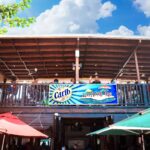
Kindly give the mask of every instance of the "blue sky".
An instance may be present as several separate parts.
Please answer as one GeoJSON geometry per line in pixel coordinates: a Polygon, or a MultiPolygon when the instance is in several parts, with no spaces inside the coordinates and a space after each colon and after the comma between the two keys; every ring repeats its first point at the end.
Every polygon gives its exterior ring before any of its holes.
{"type": "Polygon", "coordinates": [[[102,20],[99,21],[100,27],[101,25],[101,30],[98,31],[104,33],[117,28],[122,25],[124,25],[130,29],[136,32],[136,29],[139,24],[144,25],[149,25],[150,23],[150,18],[147,18],[144,14],[144,13],[140,11],[133,5],[133,1],[131,0],[111,0],[111,2],[117,6],[117,8],[115,12],[114,10],[112,17],[106,18],[102,20]]]}
{"type": "Polygon", "coordinates": [[[28,30],[27,34],[47,34],[78,33],[88,33],[86,34],[93,33],[116,35],[131,36],[135,35],[150,36],[150,0],[32,0],[31,7],[25,11],[20,13],[20,16],[23,17],[27,16],[29,17],[33,16],[36,18],[36,22],[30,28],[26,29],[9,29],[8,34],[20,34],[25,33],[24,30],[28,30]]]}

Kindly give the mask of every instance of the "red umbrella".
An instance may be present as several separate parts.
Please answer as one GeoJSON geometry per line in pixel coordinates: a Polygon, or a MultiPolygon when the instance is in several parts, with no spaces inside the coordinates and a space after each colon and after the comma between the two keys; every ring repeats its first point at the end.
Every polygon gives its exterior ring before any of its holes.
{"type": "Polygon", "coordinates": [[[22,121],[16,116],[15,116],[10,113],[2,113],[4,114],[0,114],[0,132],[7,134],[19,136],[26,137],[33,137],[48,138],[48,136],[40,132],[27,124],[22,121]]]}

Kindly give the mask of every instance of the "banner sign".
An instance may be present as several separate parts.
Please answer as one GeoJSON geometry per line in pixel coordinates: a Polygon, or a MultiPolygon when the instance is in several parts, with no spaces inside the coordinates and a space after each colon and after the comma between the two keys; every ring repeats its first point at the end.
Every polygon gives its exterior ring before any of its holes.
{"type": "Polygon", "coordinates": [[[114,84],[50,84],[49,87],[49,99],[47,103],[49,105],[89,105],[107,104],[110,105],[114,104],[118,104],[117,96],[116,85],[114,84]]]}

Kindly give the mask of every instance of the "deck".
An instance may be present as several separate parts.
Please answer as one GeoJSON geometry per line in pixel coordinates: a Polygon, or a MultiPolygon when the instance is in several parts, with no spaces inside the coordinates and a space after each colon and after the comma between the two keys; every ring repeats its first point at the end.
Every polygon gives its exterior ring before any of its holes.
{"type": "MultiPolygon", "coordinates": [[[[44,100],[48,100],[49,98],[49,84],[0,84],[0,106],[22,107],[33,106],[40,107],[47,106],[44,102],[44,100]]],[[[133,107],[141,106],[148,107],[150,104],[150,85],[148,84],[118,84],[117,87],[117,92],[118,102],[117,106],[135,106],[133,107]]],[[[52,105],[47,105],[50,107],[52,107],[52,105]]]]}
{"type": "Polygon", "coordinates": [[[17,115],[27,123],[38,129],[47,129],[51,126],[53,126],[55,113],[58,113],[62,117],[72,118],[70,117],[79,118],[98,118],[102,117],[113,116],[115,121],[121,120],[123,118],[133,114],[149,107],[150,105],[150,84],[118,84],[117,87],[118,104],[116,105],[60,105],[44,105],[43,100],[49,97],[49,84],[14,84],[16,85],[10,84],[0,84],[0,112],[6,112],[10,111],[17,115]]]}

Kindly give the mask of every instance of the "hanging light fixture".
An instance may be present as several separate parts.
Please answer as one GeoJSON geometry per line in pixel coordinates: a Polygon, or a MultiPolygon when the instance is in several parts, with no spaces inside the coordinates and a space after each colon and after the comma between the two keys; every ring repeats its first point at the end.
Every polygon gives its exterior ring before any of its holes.
{"type": "Polygon", "coordinates": [[[98,76],[98,73],[96,71],[94,75],[97,76],[98,76]]]}
{"type": "Polygon", "coordinates": [[[143,73],[142,72],[141,77],[145,77],[145,74],[143,73]]]}
{"type": "MultiPolygon", "coordinates": [[[[75,70],[75,66],[76,66],[73,62],[72,66],[72,70],[75,70]]],[[[79,64],[79,69],[83,68],[82,67],[82,63],[79,64]]]]}
{"type": "Polygon", "coordinates": [[[58,73],[55,73],[56,78],[58,75],[58,73]]]}
{"type": "Polygon", "coordinates": [[[34,68],[34,71],[37,72],[39,70],[36,68],[34,68]]]}
{"type": "Polygon", "coordinates": [[[78,58],[80,57],[80,53],[79,49],[76,49],[75,52],[75,57],[79,57],[78,58]]]}

